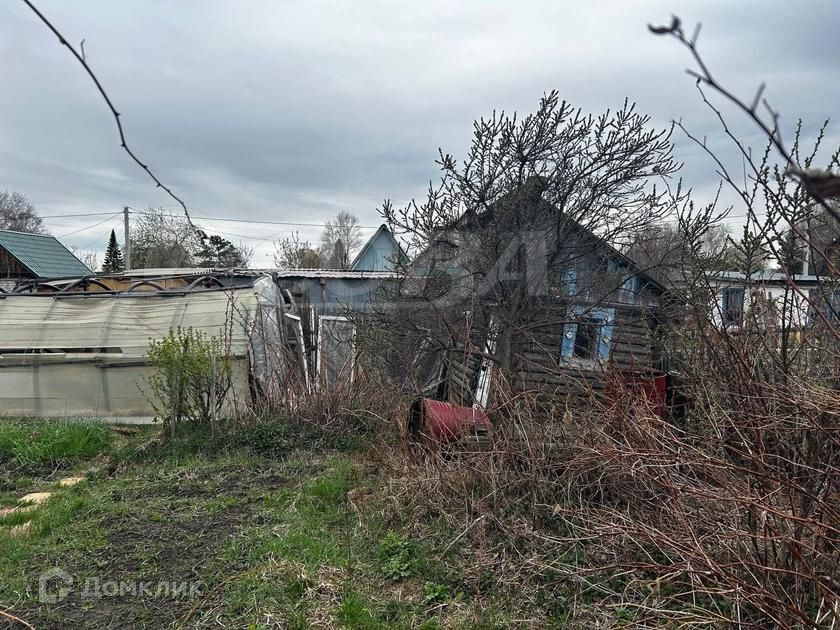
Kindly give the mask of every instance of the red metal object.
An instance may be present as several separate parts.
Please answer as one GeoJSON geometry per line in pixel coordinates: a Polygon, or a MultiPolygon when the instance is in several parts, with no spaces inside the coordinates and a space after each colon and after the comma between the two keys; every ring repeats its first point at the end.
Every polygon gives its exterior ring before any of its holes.
{"type": "Polygon", "coordinates": [[[421,398],[413,403],[410,410],[408,426],[410,435],[416,439],[424,437],[441,442],[450,441],[466,435],[470,432],[479,428],[492,429],[492,424],[488,416],[483,410],[430,399],[421,398]]]}
{"type": "Polygon", "coordinates": [[[626,404],[625,394],[629,393],[636,398],[645,400],[653,411],[661,418],[665,418],[666,412],[666,375],[645,374],[634,372],[623,372],[620,374],[621,386],[613,388],[612,394],[614,402],[626,404]]]}

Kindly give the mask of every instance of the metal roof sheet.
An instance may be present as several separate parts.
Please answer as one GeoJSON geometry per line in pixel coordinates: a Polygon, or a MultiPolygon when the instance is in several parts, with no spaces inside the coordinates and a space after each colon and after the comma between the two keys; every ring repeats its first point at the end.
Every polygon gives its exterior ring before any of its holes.
{"type": "MultiPolygon", "coordinates": [[[[788,280],[788,276],[782,272],[767,270],[761,270],[753,273],[749,278],[743,272],[735,271],[708,272],[708,276],[714,279],[722,279],[726,280],[759,283],[770,283],[787,284],[788,280]]],[[[813,283],[817,283],[828,280],[830,277],[822,277],[811,275],[797,274],[793,274],[789,277],[792,281],[800,284],[813,283]]]]}
{"type": "Polygon", "coordinates": [[[10,231],[0,229],[0,246],[39,278],[56,278],[91,275],[92,271],[87,267],[53,236],[10,231]]]}
{"type": "Polygon", "coordinates": [[[290,270],[279,270],[274,273],[278,279],[287,278],[330,278],[353,279],[395,279],[400,277],[400,274],[394,271],[365,271],[343,270],[317,269],[294,269],[290,270]]]}

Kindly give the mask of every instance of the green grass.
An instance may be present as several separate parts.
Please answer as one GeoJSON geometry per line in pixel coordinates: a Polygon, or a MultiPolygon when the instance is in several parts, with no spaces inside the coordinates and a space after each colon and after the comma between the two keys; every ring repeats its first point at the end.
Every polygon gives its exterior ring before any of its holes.
{"type": "MultiPolygon", "coordinates": [[[[351,452],[302,447],[287,427],[266,429],[266,444],[279,437],[279,448],[256,449],[241,436],[225,436],[211,440],[201,429],[184,430],[174,442],[137,449],[155,433],[143,432],[126,444],[124,438],[56,439],[62,431],[87,436],[69,423],[45,430],[43,425],[3,424],[4,457],[19,457],[20,447],[45,438],[54,446],[49,456],[83,470],[95,456],[100,470],[81,485],[59,489],[51,500],[29,513],[0,518],[0,601],[37,627],[93,624],[117,617],[136,627],[177,627],[186,618],[186,627],[218,626],[307,628],[313,625],[354,628],[473,627],[491,618],[485,607],[471,611],[470,597],[462,592],[459,569],[439,557],[442,550],[458,562],[459,545],[449,545],[458,534],[441,525],[431,526],[421,539],[398,522],[382,520],[381,477],[351,452]],[[201,580],[204,595],[198,600],[154,600],[154,616],[149,618],[149,603],[139,599],[70,601],[57,608],[37,602],[37,579],[42,570],[59,565],[79,582],[95,577],[118,580],[201,580]],[[31,535],[19,539],[8,534],[11,526],[32,519],[31,535]],[[90,447],[59,450],[55,446],[76,440],[90,447]],[[456,622],[447,617],[450,607],[458,613],[456,622]]],[[[13,502],[17,492],[56,488],[51,470],[39,478],[34,472],[7,472],[1,500],[13,502]]]]}
{"type": "Polygon", "coordinates": [[[24,465],[45,465],[58,466],[93,457],[109,449],[112,441],[112,430],[103,424],[78,421],[46,421],[36,423],[0,422],[0,461],[12,461],[24,465]]]}

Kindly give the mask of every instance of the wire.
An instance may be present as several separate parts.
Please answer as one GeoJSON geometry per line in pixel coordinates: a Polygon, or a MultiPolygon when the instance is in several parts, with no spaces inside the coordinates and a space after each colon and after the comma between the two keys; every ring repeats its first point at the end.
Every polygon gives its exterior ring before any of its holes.
{"type": "MultiPolygon", "coordinates": [[[[208,220],[230,222],[236,222],[252,224],[281,225],[290,226],[313,227],[325,227],[325,223],[310,223],[292,222],[270,221],[248,220],[223,218],[215,217],[197,216],[194,218],[208,220]]],[[[357,225],[356,227],[363,229],[376,229],[380,226],[357,225]]]]}
{"type": "Polygon", "coordinates": [[[122,213],[114,213],[107,218],[101,221],[94,224],[57,237],[57,238],[61,239],[66,238],[75,234],[89,230],[99,226],[115,218],[122,213]]]}
{"type": "Polygon", "coordinates": [[[40,218],[45,219],[80,217],[103,216],[112,214],[109,212],[98,212],[96,213],[85,213],[73,214],[51,215],[41,215],[40,218]]]}
{"type": "Polygon", "coordinates": [[[81,251],[86,250],[93,246],[95,244],[101,241],[105,238],[107,238],[110,236],[100,235],[95,239],[79,249],[81,251]]]}
{"type": "Polygon", "coordinates": [[[91,79],[113,115],[119,135],[121,146],[134,162],[144,170],[156,184],[158,188],[162,188],[166,193],[180,205],[188,222],[192,228],[196,230],[203,240],[207,238],[202,231],[194,225],[190,217],[186,204],[149,169],[148,165],[143,163],[128,146],[120,118],[120,114],[117,110],[95,74],[87,63],[84,54],[84,48],[79,52],[71,45],[51,22],[38,10],[30,0],[22,0],[57,37],[62,45],[69,49],[72,54],[83,67],[91,79]]]}
{"type": "MultiPolygon", "coordinates": [[[[227,218],[207,216],[193,215],[193,218],[213,221],[232,222],[263,225],[279,225],[299,227],[325,227],[325,223],[288,222],[278,221],[265,221],[246,219],[227,218]]],[[[141,211],[128,207],[132,214],[150,214],[146,211],[141,211]]],[[[381,226],[356,225],[362,229],[377,229],[381,226]]],[[[165,215],[174,218],[178,218],[178,215],[165,215]]]]}

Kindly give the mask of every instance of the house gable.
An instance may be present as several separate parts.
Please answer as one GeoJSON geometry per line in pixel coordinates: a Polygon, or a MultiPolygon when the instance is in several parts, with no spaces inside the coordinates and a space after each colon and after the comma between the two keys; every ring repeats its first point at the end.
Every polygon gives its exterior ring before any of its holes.
{"type": "Polygon", "coordinates": [[[394,271],[398,265],[407,262],[408,257],[389,229],[383,223],[366,243],[360,251],[350,266],[350,270],[357,271],[394,271]]]}

